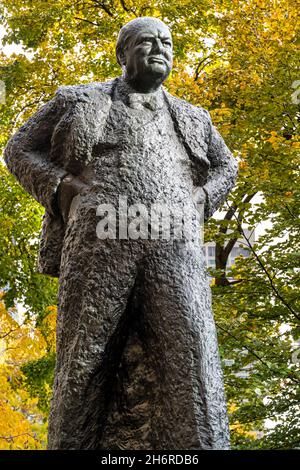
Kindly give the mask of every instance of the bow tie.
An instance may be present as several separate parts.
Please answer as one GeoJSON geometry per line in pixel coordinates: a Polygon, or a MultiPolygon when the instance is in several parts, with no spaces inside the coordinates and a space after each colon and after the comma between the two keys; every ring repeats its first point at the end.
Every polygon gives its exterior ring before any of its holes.
{"type": "Polygon", "coordinates": [[[128,105],[132,108],[136,109],[140,109],[143,107],[145,107],[153,111],[159,109],[163,108],[164,104],[163,96],[160,94],[150,93],[146,94],[138,93],[130,93],[128,96],[128,105]]]}

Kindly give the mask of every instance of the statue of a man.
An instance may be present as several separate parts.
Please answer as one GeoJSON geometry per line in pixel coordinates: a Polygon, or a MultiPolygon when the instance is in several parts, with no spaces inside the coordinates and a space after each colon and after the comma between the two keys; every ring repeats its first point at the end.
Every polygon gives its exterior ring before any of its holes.
{"type": "MultiPolygon", "coordinates": [[[[129,207],[149,207],[158,201],[169,208],[184,204],[185,211],[192,213],[196,203],[204,203],[204,216],[206,221],[226,198],[236,180],[237,163],[214,126],[207,111],[170,95],[162,86],[172,67],[172,37],[169,29],[160,19],[144,17],[128,22],[120,31],[116,49],[118,61],[122,68],[122,76],[108,82],[59,87],[55,96],[22,126],[6,147],[5,158],[8,167],[25,189],[45,207],[39,262],[39,272],[59,277],[59,298],[57,328],[57,359],[49,425],[49,449],[128,449],[155,450],[226,449],[229,445],[228,424],[216,333],[211,307],[211,295],[200,238],[171,236],[167,238],[146,236],[126,236],[119,203],[121,195],[129,207]],[[108,207],[115,207],[116,220],[123,222],[115,236],[99,234],[99,222],[108,207]]],[[[197,217],[191,226],[195,234],[201,229],[197,217]]],[[[151,219],[146,226],[151,230],[151,219]]]]}

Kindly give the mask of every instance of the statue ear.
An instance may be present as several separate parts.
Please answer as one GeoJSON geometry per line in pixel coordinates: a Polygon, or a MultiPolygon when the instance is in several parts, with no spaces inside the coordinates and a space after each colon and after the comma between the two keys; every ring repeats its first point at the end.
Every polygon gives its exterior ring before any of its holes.
{"type": "Polygon", "coordinates": [[[121,49],[117,50],[117,58],[119,65],[123,68],[125,65],[126,67],[126,56],[124,50],[125,49],[121,49]]]}

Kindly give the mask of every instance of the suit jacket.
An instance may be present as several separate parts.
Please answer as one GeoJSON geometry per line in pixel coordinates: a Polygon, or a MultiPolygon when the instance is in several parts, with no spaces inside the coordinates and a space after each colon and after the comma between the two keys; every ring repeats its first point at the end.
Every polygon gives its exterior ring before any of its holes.
{"type": "MultiPolygon", "coordinates": [[[[117,79],[108,82],[83,85],[59,87],[54,97],[32,116],[9,141],[4,152],[4,158],[8,168],[26,190],[46,209],[43,221],[37,272],[58,277],[65,229],[64,223],[57,207],[56,194],[61,179],[68,173],[79,175],[94,158],[93,148],[101,139],[101,135],[111,106],[113,90],[117,79]]],[[[208,111],[173,96],[164,90],[164,96],[173,120],[176,132],[181,136],[184,145],[199,174],[199,181],[206,194],[205,213],[206,221],[224,201],[234,184],[237,176],[237,163],[218,132],[213,126],[208,111]]]]}

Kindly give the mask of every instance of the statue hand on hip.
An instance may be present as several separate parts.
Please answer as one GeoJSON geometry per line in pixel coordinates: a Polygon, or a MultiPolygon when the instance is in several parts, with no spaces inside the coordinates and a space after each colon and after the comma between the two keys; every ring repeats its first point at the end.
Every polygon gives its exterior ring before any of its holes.
{"type": "Polygon", "coordinates": [[[69,174],[64,177],[59,186],[58,189],[57,199],[59,210],[62,216],[64,223],[67,223],[71,205],[74,198],[82,192],[88,185],[81,180],[80,178],[75,176],[71,174],[69,174]]]}

